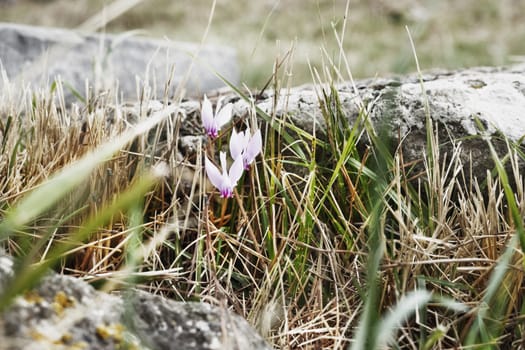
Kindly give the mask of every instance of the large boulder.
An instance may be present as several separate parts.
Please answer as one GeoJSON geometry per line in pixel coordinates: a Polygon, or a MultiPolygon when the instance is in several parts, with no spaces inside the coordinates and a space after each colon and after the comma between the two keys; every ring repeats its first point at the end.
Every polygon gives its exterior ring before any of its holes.
{"type": "MultiPolygon", "coordinates": [[[[350,126],[361,123],[364,115],[378,131],[382,125],[393,140],[391,151],[397,150],[400,142],[404,163],[410,165],[406,170],[409,178],[426,182],[425,164],[423,160],[427,154],[427,115],[439,137],[440,160],[449,162],[453,154],[462,162],[467,188],[472,179],[485,180],[488,170],[494,170],[494,165],[487,141],[491,141],[500,157],[508,153],[506,139],[520,146],[525,132],[525,89],[525,64],[511,67],[481,67],[455,71],[440,71],[389,78],[379,78],[340,83],[333,85],[306,85],[279,91],[270,90],[257,94],[254,101],[246,100],[227,88],[208,93],[208,97],[215,105],[220,99],[223,103],[232,102],[235,125],[240,128],[243,120],[251,120],[255,106],[276,120],[284,120],[309,133],[324,141],[328,138],[323,110],[325,105],[340,105],[338,118],[345,119],[350,126]],[[360,113],[364,107],[366,114],[360,113]]],[[[178,106],[178,111],[173,117],[178,129],[176,159],[194,159],[208,140],[204,133],[200,116],[201,99],[184,99],[178,106]]],[[[157,113],[165,107],[164,101],[153,101],[128,103],[117,106],[105,104],[103,110],[95,112],[102,118],[107,118],[108,126],[113,122],[116,108],[132,124],[147,115],[157,113]]],[[[152,133],[151,147],[157,147],[155,153],[160,157],[164,154],[171,154],[173,145],[168,142],[173,135],[167,136],[173,130],[164,125],[161,140],[156,140],[156,132],[152,133]]],[[[187,169],[191,175],[182,179],[181,188],[192,189],[194,165],[189,164],[187,168],[179,167],[181,174],[187,169]]],[[[364,149],[371,143],[365,132],[359,141],[358,147],[364,149]]],[[[283,166],[290,171],[309,171],[287,162],[283,166]]],[[[268,130],[265,119],[258,113],[257,121],[263,131],[268,130]]],[[[293,134],[295,129],[285,125],[281,130],[293,134]]],[[[328,159],[331,155],[318,150],[317,154],[328,159]]],[[[521,160],[518,165],[523,174],[525,164],[521,160]]],[[[517,178],[510,174],[510,181],[513,185],[517,178]]],[[[511,172],[510,162],[506,162],[507,170],[511,172]]]]}
{"type": "MultiPolygon", "coordinates": [[[[416,74],[402,77],[369,79],[337,84],[332,88],[326,85],[307,85],[278,92],[268,91],[255,103],[259,109],[283,119],[308,132],[326,141],[326,121],[323,115],[323,104],[333,105],[337,102],[340,106],[339,117],[345,118],[350,126],[363,121],[359,118],[361,110],[365,108],[367,117],[378,133],[382,127],[393,140],[392,151],[401,143],[404,162],[414,164],[413,174],[423,173],[424,165],[422,161],[427,151],[427,116],[429,116],[433,126],[439,137],[441,158],[450,160],[453,153],[458,152],[466,175],[472,174],[473,178],[483,179],[494,166],[487,141],[491,141],[497,153],[502,156],[509,152],[505,139],[520,146],[525,135],[525,65],[504,68],[484,67],[456,71],[428,72],[420,76],[416,74]],[[327,102],[323,96],[323,92],[329,97],[327,102]]],[[[229,100],[234,102],[234,111],[239,118],[250,116],[251,104],[233,95],[229,100]]],[[[371,142],[367,136],[361,138],[360,143],[364,148],[371,142]]],[[[522,172],[525,166],[522,161],[520,165],[522,172]]]]}
{"type": "MultiPolygon", "coordinates": [[[[126,99],[137,100],[138,89],[146,85],[153,88],[151,97],[164,98],[167,81],[171,81],[168,97],[171,97],[178,85],[182,83],[188,95],[198,95],[225,85],[223,81],[217,77],[216,72],[235,84],[239,83],[239,73],[235,50],[229,47],[198,44],[139,38],[126,33],[118,35],[87,34],[65,29],[27,26],[18,24],[0,23],[0,61],[9,79],[39,87],[48,87],[59,76],[65,85],[66,101],[71,102],[75,100],[72,88],[82,95],[86,94],[85,88],[87,79],[95,92],[115,88],[115,82],[118,81],[118,92],[126,99]]],[[[0,90],[3,83],[0,78],[0,90]]]]}
{"type": "MultiPolygon", "coordinates": [[[[43,279],[36,288],[15,299],[13,303],[0,317],[0,349],[21,350],[94,349],[159,349],[200,349],[204,350],[241,349],[267,350],[271,348],[243,318],[227,310],[204,303],[192,302],[176,302],[144,292],[131,290],[122,295],[110,294],[97,291],[82,280],[53,273],[43,279]]],[[[9,286],[9,282],[14,275],[12,259],[0,252],[0,292],[9,286]]]]}
{"type": "MultiPolygon", "coordinates": [[[[384,129],[392,140],[391,149],[393,153],[401,143],[404,164],[411,164],[411,177],[419,173],[417,178],[425,180],[424,161],[427,150],[427,115],[438,135],[440,157],[442,161],[450,161],[453,153],[462,164],[468,185],[472,179],[485,180],[488,171],[495,168],[488,144],[490,140],[500,158],[508,153],[507,139],[512,144],[520,146],[525,132],[525,65],[505,68],[483,67],[455,71],[425,72],[420,78],[418,74],[389,78],[380,78],[341,83],[334,85],[306,85],[277,92],[270,90],[258,95],[255,101],[248,101],[227,89],[207,95],[213,101],[232,102],[235,121],[248,120],[253,113],[254,106],[279,120],[284,120],[311,134],[315,133],[317,138],[327,141],[326,121],[323,115],[323,105],[340,105],[338,118],[345,118],[350,127],[358,123],[363,124],[364,115],[377,132],[384,129]],[[364,107],[366,114],[360,113],[364,107]]],[[[190,99],[181,103],[179,146],[181,158],[194,158],[200,145],[208,141],[203,132],[200,116],[200,100],[190,99]]],[[[365,132],[359,141],[359,148],[364,149],[370,145],[370,140],[365,132]]],[[[137,120],[140,113],[140,105],[125,110],[137,120]]],[[[262,130],[266,130],[265,121],[259,113],[258,120],[262,130]]],[[[519,161],[520,170],[525,172],[525,162],[519,161]]],[[[293,128],[284,127],[285,132],[293,134],[293,128]]],[[[157,109],[163,108],[162,103],[156,102],[157,109]]],[[[506,170],[513,171],[508,161],[506,170]]],[[[510,176],[511,185],[515,177],[510,176]]],[[[301,170],[294,167],[291,171],[301,170]]]]}

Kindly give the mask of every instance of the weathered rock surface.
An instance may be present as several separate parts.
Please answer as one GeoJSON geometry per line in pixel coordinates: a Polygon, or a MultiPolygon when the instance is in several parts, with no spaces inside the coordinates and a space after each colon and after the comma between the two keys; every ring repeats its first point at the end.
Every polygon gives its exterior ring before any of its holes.
{"type": "MultiPolygon", "coordinates": [[[[485,178],[487,170],[493,169],[493,164],[487,143],[489,139],[500,156],[507,154],[508,150],[504,138],[521,145],[521,139],[525,134],[525,65],[505,68],[475,68],[452,72],[423,73],[422,86],[417,75],[396,78],[363,80],[355,82],[356,91],[350,82],[335,86],[343,115],[352,126],[358,121],[360,110],[364,107],[370,120],[376,129],[381,125],[385,126],[389,135],[397,142],[401,141],[405,163],[421,160],[425,156],[427,139],[426,110],[426,101],[428,101],[428,113],[439,136],[441,157],[447,154],[448,160],[454,151],[453,141],[461,144],[460,158],[466,170],[472,169],[472,177],[485,178]]],[[[262,110],[278,117],[286,116],[286,120],[311,133],[315,130],[317,137],[326,139],[326,124],[319,99],[322,87],[330,96],[330,87],[308,85],[280,92],[276,99],[272,91],[267,92],[265,98],[256,103],[262,110]]],[[[234,111],[240,118],[248,116],[252,107],[245,101],[232,96],[231,101],[235,101],[234,111]]],[[[360,141],[365,145],[369,140],[364,136],[360,141]]],[[[422,170],[424,164],[420,161],[418,171],[422,170]]]]}
{"type": "MultiPolygon", "coordinates": [[[[457,156],[464,172],[465,181],[458,175],[462,187],[470,187],[474,178],[482,182],[486,177],[487,171],[495,169],[487,141],[491,141],[500,157],[509,152],[504,137],[522,148],[521,138],[525,135],[525,79],[525,65],[505,68],[475,68],[452,72],[425,72],[422,86],[417,75],[396,78],[360,80],[355,82],[355,88],[350,82],[337,85],[332,93],[329,86],[305,85],[276,93],[269,90],[258,96],[254,102],[246,101],[227,88],[207,95],[215,103],[220,99],[233,103],[234,122],[239,129],[245,121],[251,121],[254,113],[254,105],[277,120],[284,120],[311,134],[315,131],[317,138],[327,141],[326,122],[323,113],[322,88],[333,100],[336,94],[340,105],[340,118],[345,118],[350,126],[361,122],[360,111],[364,108],[369,121],[378,129],[380,125],[386,125],[386,130],[392,139],[392,153],[397,150],[400,143],[406,169],[407,178],[424,182],[428,180],[423,160],[427,149],[427,112],[425,106],[428,100],[428,113],[439,136],[440,163],[450,163],[453,153],[457,156]]],[[[180,190],[186,188],[185,196],[194,184],[193,173],[195,160],[203,146],[210,140],[205,136],[200,117],[201,100],[189,99],[180,103],[178,112],[172,116],[178,132],[175,151],[167,140],[173,137],[172,129],[164,127],[160,142],[150,142],[158,157],[170,157],[170,152],[176,151],[176,158],[181,161],[181,175],[186,169],[191,176],[174,179],[181,182],[180,190]]],[[[140,119],[140,115],[150,115],[164,109],[164,104],[158,101],[150,101],[146,108],[140,102],[120,107],[122,112],[131,123],[140,119]]],[[[293,165],[289,162],[283,165],[285,170],[301,175],[309,169],[293,165]]],[[[371,143],[364,132],[357,146],[362,150],[371,143]]],[[[263,132],[268,129],[264,118],[258,113],[257,120],[263,132]]],[[[507,168],[511,185],[515,185],[515,179],[508,161],[507,168]]],[[[328,161],[331,155],[318,149],[316,154],[328,161]]],[[[293,127],[283,126],[283,130],[293,135],[293,127]]],[[[525,173],[525,163],[519,160],[520,172],[525,173]]],[[[111,109],[102,115],[114,115],[111,109]]],[[[449,178],[458,174],[449,173],[449,178]]]]}
{"type": "MultiPolygon", "coordinates": [[[[382,125],[392,139],[392,153],[400,143],[405,164],[412,163],[411,176],[419,173],[424,180],[424,161],[427,143],[426,102],[428,100],[428,113],[438,134],[439,147],[441,160],[450,161],[452,154],[458,153],[468,184],[472,178],[485,179],[488,170],[495,168],[487,142],[491,141],[497,153],[502,157],[509,152],[505,139],[522,147],[521,139],[525,133],[525,65],[503,68],[480,67],[453,72],[448,71],[422,74],[422,86],[417,75],[394,78],[383,78],[355,81],[355,88],[350,82],[336,85],[335,90],[341,109],[341,117],[346,118],[350,126],[361,122],[360,111],[364,108],[369,120],[376,130],[382,125]]],[[[335,95],[328,86],[307,85],[277,92],[267,91],[253,103],[263,111],[312,134],[314,130],[317,137],[326,141],[326,121],[323,115],[322,89],[331,97],[329,103],[333,104],[335,95]]],[[[180,104],[180,125],[178,146],[181,158],[194,158],[199,146],[207,142],[207,138],[203,133],[200,117],[200,101],[189,99],[180,104]]],[[[229,90],[225,89],[209,96],[212,101],[223,98],[223,103],[233,102],[234,119],[237,123],[244,119],[248,121],[253,113],[253,105],[229,90]]],[[[361,138],[359,147],[363,148],[371,143],[365,132],[361,138]]],[[[131,115],[136,115],[141,107],[137,105],[126,110],[131,115]]],[[[258,120],[262,130],[266,130],[264,119],[259,115],[258,120]]],[[[163,108],[162,103],[155,103],[157,111],[163,108]]],[[[292,128],[284,127],[286,131],[293,134],[292,128]]],[[[525,164],[520,163],[521,170],[525,172],[525,164]]],[[[511,174],[511,183],[515,180],[511,174]]]]}
{"type": "MultiPolygon", "coordinates": [[[[171,301],[145,292],[131,291],[125,295],[111,295],[96,291],[88,284],[72,277],[51,274],[42,281],[37,288],[16,299],[13,304],[0,318],[0,350],[93,349],[270,349],[269,345],[241,317],[230,312],[204,303],[184,303],[171,301]]],[[[9,287],[9,281],[13,274],[13,263],[9,257],[0,255],[0,290],[9,287]]]]}
{"type": "MultiPolygon", "coordinates": [[[[125,34],[119,35],[87,35],[65,29],[38,27],[14,24],[0,23],[0,60],[10,80],[29,83],[33,86],[49,86],[56,77],[60,76],[66,87],[66,102],[74,101],[75,97],[67,87],[69,85],[82,95],[86,94],[85,87],[87,78],[95,91],[114,89],[117,79],[119,93],[126,99],[137,100],[137,78],[142,87],[146,82],[155,89],[151,92],[159,99],[163,99],[166,83],[171,80],[169,97],[184,79],[192,63],[192,56],[200,50],[184,87],[188,95],[198,95],[225,85],[216,75],[213,69],[235,84],[240,80],[235,51],[229,47],[205,45],[200,47],[196,44],[139,38],[125,34]]],[[[0,90],[3,83],[0,79],[0,90]]]]}

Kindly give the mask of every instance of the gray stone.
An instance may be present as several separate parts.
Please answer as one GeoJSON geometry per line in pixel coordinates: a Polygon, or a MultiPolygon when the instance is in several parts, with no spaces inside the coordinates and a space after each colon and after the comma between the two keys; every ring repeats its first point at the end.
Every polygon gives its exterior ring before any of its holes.
{"type": "MultiPolygon", "coordinates": [[[[131,290],[124,295],[110,294],[97,291],[83,281],[75,278],[51,273],[34,289],[16,298],[12,304],[0,317],[0,349],[18,350],[73,349],[207,349],[271,349],[265,340],[253,330],[243,318],[228,311],[205,303],[192,302],[188,303],[176,302],[144,292],[131,290]]],[[[7,287],[13,275],[12,259],[0,253],[0,290],[7,287]]]]}
{"type": "MultiPolygon", "coordinates": [[[[239,81],[239,73],[235,50],[227,47],[176,42],[139,38],[126,34],[116,35],[86,34],[64,29],[40,27],[4,23],[0,23],[0,59],[9,79],[39,87],[49,87],[55,78],[60,77],[65,86],[66,103],[76,100],[68,86],[72,87],[82,95],[86,95],[85,87],[87,78],[93,91],[115,90],[115,81],[118,81],[118,92],[126,99],[137,100],[137,80],[140,87],[147,86],[145,90],[146,98],[163,98],[167,82],[171,81],[168,97],[171,97],[178,85],[182,83],[187,95],[197,95],[226,85],[214,74],[217,72],[236,85],[239,81]],[[198,57],[194,62],[191,72],[187,74],[192,64],[192,56],[198,52],[198,57]],[[186,74],[188,80],[183,84],[186,74]]],[[[4,82],[0,81],[0,89],[4,82]]]]}
{"type": "Polygon", "coordinates": [[[178,303],[143,292],[134,294],[130,301],[129,307],[132,312],[128,313],[131,317],[130,322],[135,332],[144,343],[156,349],[250,349],[269,349],[269,345],[239,316],[204,303],[178,303]]]}
{"type": "MultiPolygon", "coordinates": [[[[355,87],[349,82],[335,85],[335,90],[341,106],[342,115],[346,118],[350,126],[356,124],[362,105],[366,109],[369,120],[376,130],[383,124],[394,143],[393,150],[401,142],[405,163],[416,162],[412,174],[422,172],[427,139],[426,109],[425,105],[428,100],[430,118],[439,137],[441,158],[450,157],[454,151],[453,142],[460,145],[460,158],[468,176],[471,169],[473,177],[480,179],[486,178],[486,172],[494,167],[487,141],[491,141],[500,157],[507,154],[507,146],[502,136],[522,146],[521,139],[525,134],[525,65],[505,68],[481,67],[452,72],[425,72],[422,76],[423,86],[418,75],[390,78],[369,79],[355,82],[355,87]]],[[[275,100],[273,91],[266,92],[265,98],[257,102],[258,107],[271,115],[275,113],[278,118],[283,118],[310,133],[315,132],[318,138],[326,140],[326,124],[319,99],[323,90],[330,96],[335,97],[328,86],[307,85],[280,92],[275,100]]],[[[234,110],[239,118],[247,118],[252,107],[247,101],[236,99],[234,110]]],[[[371,142],[365,134],[360,140],[361,147],[365,147],[371,142]]],[[[525,165],[520,163],[521,170],[525,170],[525,165]]]]}
{"type": "MultiPolygon", "coordinates": [[[[337,84],[333,93],[329,85],[306,85],[278,92],[269,90],[257,98],[254,104],[260,109],[277,120],[284,120],[311,134],[315,132],[317,138],[327,141],[326,124],[322,106],[323,92],[333,100],[336,94],[341,108],[341,115],[351,126],[357,123],[361,108],[365,108],[368,119],[377,131],[382,124],[393,141],[392,152],[401,144],[405,164],[412,163],[409,175],[425,180],[424,165],[427,137],[426,110],[425,105],[427,100],[430,119],[438,133],[441,160],[450,160],[452,154],[458,152],[466,177],[466,185],[470,184],[470,176],[483,181],[488,171],[495,167],[486,141],[491,141],[500,157],[509,152],[503,136],[521,146],[521,139],[525,134],[525,123],[521,122],[525,117],[525,65],[504,68],[490,67],[481,67],[457,71],[437,71],[424,72],[421,77],[415,74],[401,77],[358,80],[353,84],[349,82],[337,84]]],[[[173,116],[174,125],[178,125],[178,150],[184,159],[194,159],[198,142],[207,142],[200,117],[201,100],[189,99],[180,103],[178,113],[173,116]]],[[[240,128],[253,114],[253,102],[244,100],[230,90],[224,89],[207,95],[214,104],[221,98],[224,103],[233,102],[234,123],[240,128]]],[[[357,145],[362,149],[370,145],[370,138],[364,132],[357,145]]],[[[129,109],[130,121],[139,118],[138,104],[129,109]]],[[[309,169],[287,166],[286,170],[301,174],[309,169]]],[[[263,132],[268,129],[259,114],[258,121],[263,132]]],[[[168,130],[163,130],[161,140],[167,139],[168,130]]],[[[520,168],[525,171],[525,164],[520,160],[520,168]]],[[[293,134],[292,127],[283,129],[293,134]]]]}

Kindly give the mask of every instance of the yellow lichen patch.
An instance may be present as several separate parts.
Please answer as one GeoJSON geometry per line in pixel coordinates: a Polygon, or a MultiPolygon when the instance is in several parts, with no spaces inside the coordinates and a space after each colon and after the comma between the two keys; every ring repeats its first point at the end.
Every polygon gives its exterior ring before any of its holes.
{"type": "Polygon", "coordinates": [[[98,336],[104,340],[108,340],[111,338],[116,342],[122,342],[123,338],[123,335],[124,327],[122,324],[118,323],[117,324],[103,325],[101,325],[96,328],[96,332],[98,336]]]}
{"type": "Polygon", "coordinates": [[[81,350],[89,348],[88,344],[85,342],[78,342],[71,345],[66,349],[71,350],[81,350]]]}
{"type": "Polygon", "coordinates": [[[28,303],[33,304],[41,303],[44,299],[38,293],[34,291],[29,291],[24,294],[24,298],[28,303]]]}
{"type": "Polygon", "coordinates": [[[38,341],[47,340],[47,337],[39,331],[33,330],[29,333],[32,339],[38,341]]]}
{"type": "Polygon", "coordinates": [[[53,303],[53,308],[55,312],[59,315],[63,313],[64,309],[74,306],[75,302],[74,298],[67,296],[63,291],[59,291],[55,296],[53,303]]]}
{"type": "Polygon", "coordinates": [[[484,87],[487,85],[484,81],[477,79],[472,79],[467,81],[470,87],[475,89],[479,89],[484,87]]]}
{"type": "Polygon", "coordinates": [[[61,349],[76,350],[80,350],[88,348],[88,344],[86,342],[82,341],[78,341],[74,343],[72,342],[73,338],[71,334],[67,333],[66,333],[59,339],[54,341],[52,345],[56,346],[61,349]]]}
{"type": "Polygon", "coordinates": [[[56,344],[69,344],[72,342],[73,338],[71,334],[69,333],[65,333],[59,339],[54,342],[56,344]]]}

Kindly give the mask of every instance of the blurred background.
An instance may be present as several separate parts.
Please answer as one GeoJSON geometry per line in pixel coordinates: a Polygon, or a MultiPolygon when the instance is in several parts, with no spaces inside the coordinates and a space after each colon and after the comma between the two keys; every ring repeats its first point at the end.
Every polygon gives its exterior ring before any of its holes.
{"type": "MultiPolygon", "coordinates": [[[[416,69],[409,39],[405,27],[410,28],[422,69],[469,67],[483,65],[504,65],[523,61],[525,53],[525,0],[396,0],[350,0],[348,4],[346,0],[217,0],[210,30],[204,43],[228,45],[237,48],[242,80],[248,87],[261,88],[271,76],[274,62],[287,56],[291,60],[281,66],[282,74],[286,74],[292,85],[313,82],[309,64],[319,70],[331,59],[338,61],[340,51],[334,31],[343,39],[343,50],[355,78],[383,76],[395,73],[412,72],[416,69]],[[285,54],[292,48],[290,55],[285,54]]],[[[138,3],[130,10],[108,23],[103,30],[112,33],[140,30],[139,35],[182,41],[200,42],[203,37],[212,7],[213,0],[134,0],[138,3]]],[[[75,28],[114,2],[109,0],[0,0],[0,21],[39,25],[75,28]]]]}

